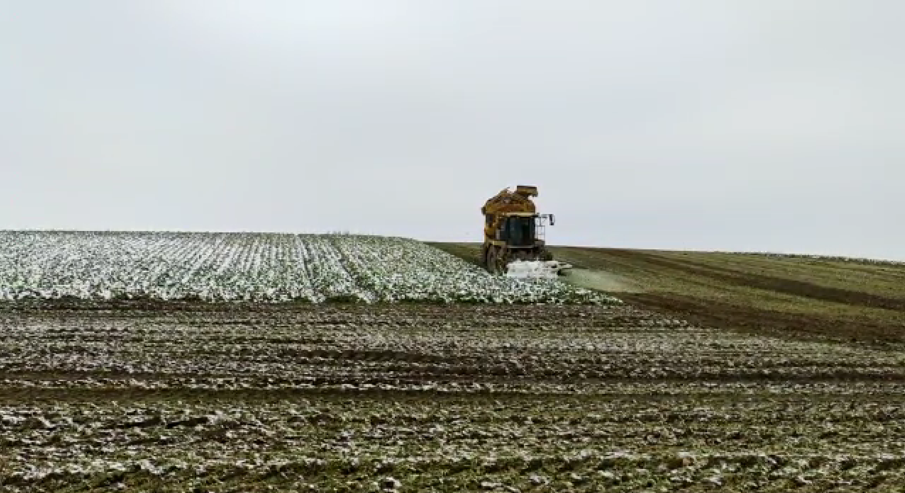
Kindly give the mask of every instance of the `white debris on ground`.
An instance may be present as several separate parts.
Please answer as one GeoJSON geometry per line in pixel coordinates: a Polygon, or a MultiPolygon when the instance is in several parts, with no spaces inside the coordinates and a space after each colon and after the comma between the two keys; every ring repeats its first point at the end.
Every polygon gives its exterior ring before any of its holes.
{"type": "Polygon", "coordinates": [[[556,261],[515,261],[507,264],[507,277],[521,279],[556,279],[561,270],[571,268],[571,265],[556,261]]]}

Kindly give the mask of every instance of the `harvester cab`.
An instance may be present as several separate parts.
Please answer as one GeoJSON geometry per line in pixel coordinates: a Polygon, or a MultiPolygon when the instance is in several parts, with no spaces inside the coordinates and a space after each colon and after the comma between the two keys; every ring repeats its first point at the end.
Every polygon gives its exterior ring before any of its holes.
{"type": "Polygon", "coordinates": [[[482,253],[483,264],[489,272],[496,274],[506,274],[512,262],[534,262],[530,270],[551,271],[554,277],[563,268],[569,267],[552,260],[554,256],[546,249],[545,232],[548,221],[551,226],[555,224],[555,216],[551,214],[539,214],[531,198],[538,196],[537,187],[520,185],[513,191],[505,189],[487,201],[481,210],[485,217],[484,238],[482,253]]]}

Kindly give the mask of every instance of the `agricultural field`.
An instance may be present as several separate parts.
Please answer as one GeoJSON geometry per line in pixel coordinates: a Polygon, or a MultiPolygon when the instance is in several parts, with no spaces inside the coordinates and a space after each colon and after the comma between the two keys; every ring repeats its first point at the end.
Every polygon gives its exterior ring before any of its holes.
{"type": "Polygon", "coordinates": [[[111,305],[7,306],[0,313],[0,484],[2,491],[601,491],[857,491],[898,491],[905,483],[905,353],[831,342],[788,340],[702,327],[626,305],[224,304],[174,303],[168,310],[111,305]]]}
{"type": "MultiPolygon", "coordinates": [[[[905,263],[869,260],[793,255],[637,250],[605,248],[552,247],[553,256],[580,269],[607,275],[600,287],[631,304],[705,325],[774,336],[849,341],[881,347],[905,342],[905,263]]],[[[474,264],[479,262],[480,244],[432,244],[474,264]]]]}
{"type": "Polygon", "coordinates": [[[284,302],[291,301],[317,303],[333,301],[382,302],[408,301],[522,303],[616,302],[611,298],[549,280],[529,282],[490,276],[483,270],[446,253],[410,239],[351,235],[305,235],[242,233],[15,232],[0,232],[0,301],[65,299],[106,300],[117,299],[284,302]]]}
{"type": "Polygon", "coordinates": [[[3,233],[0,245],[0,491],[398,492],[689,491],[901,491],[905,486],[905,343],[896,330],[899,265],[855,263],[830,260],[557,248],[557,257],[585,269],[610,273],[626,285],[611,297],[556,281],[492,278],[470,263],[471,245],[445,245],[446,253],[411,240],[340,235],[194,235],[162,233],[3,233]],[[710,314],[677,303],[713,303],[710,314]],[[820,324],[781,325],[795,315],[820,324]]]}

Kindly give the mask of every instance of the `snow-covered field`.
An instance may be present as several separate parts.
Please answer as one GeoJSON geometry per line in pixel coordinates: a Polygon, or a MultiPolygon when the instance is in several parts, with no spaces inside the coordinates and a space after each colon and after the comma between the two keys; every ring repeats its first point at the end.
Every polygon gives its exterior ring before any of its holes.
{"type": "Polygon", "coordinates": [[[348,235],[304,235],[241,233],[49,232],[0,232],[0,300],[80,298],[85,299],[132,299],[278,302],[283,301],[307,301],[316,303],[333,300],[382,301],[423,301],[512,303],[605,303],[617,301],[552,279],[515,279],[491,276],[478,267],[416,241],[402,238],[348,235]]]}

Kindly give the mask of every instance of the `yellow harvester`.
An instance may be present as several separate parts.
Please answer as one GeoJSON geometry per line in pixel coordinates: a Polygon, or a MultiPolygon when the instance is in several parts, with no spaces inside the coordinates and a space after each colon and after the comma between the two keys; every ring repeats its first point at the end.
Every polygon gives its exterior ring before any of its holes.
{"type": "Polygon", "coordinates": [[[480,210],[485,218],[483,249],[483,263],[490,273],[501,274],[506,273],[508,264],[515,260],[536,261],[549,261],[553,259],[545,244],[544,236],[547,219],[551,225],[555,224],[555,217],[551,214],[538,214],[532,198],[538,195],[537,187],[520,185],[512,192],[507,188],[488,200],[480,210]]]}

